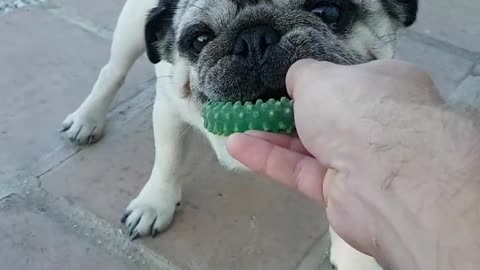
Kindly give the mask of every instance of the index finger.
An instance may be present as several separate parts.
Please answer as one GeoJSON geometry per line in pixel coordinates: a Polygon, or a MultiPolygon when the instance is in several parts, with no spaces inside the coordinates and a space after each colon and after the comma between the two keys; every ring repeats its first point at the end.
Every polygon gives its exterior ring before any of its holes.
{"type": "Polygon", "coordinates": [[[320,164],[315,158],[274,144],[269,141],[245,134],[236,134],[229,137],[227,148],[230,154],[236,159],[255,172],[265,175],[271,178],[303,193],[310,198],[320,202],[324,204],[323,191],[323,182],[327,169],[320,164]]]}

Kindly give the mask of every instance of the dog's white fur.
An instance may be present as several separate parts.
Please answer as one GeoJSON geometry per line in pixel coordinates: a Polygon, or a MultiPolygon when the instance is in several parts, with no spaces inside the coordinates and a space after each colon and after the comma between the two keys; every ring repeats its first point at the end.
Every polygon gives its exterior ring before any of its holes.
{"type": "MultiPolygon", "coordinates": [[[[202,127],[203,121],[199,112],[192,112],[193,108],[187,99],[182,98],[181,90],[188,78],[182,78],[180,74],[189,74],[184,70],[175,70],[189,66],[180,64],[173,66],[165,62],[154,65],[157,77],[157,89],[153,112],[154,135],[155,141],[155,162],[149,180],[140,193],[128,206],[126,211],[130,213],[126,221],[126,225],[140,219],[140,223],[136,226],[138,235],[149,235],[153,224],[154,229],[160,231],[166,228],[171,223],[177,204],[181,199],[181,180],[178,174],[180,167],[178,161],[183,153],[179,149],[182,130],[189,125],[196,127],[205,133],[222,164],[230,169],[247,169],[231,157],[227,152],[224,138],[208,134],[202,127]]],[[[156,6],[159,0],[127,0],[119,17],[113,39],[109,61],[103,68],[90,94],[77,110],[68,116],[63,123],[64,127],[69,127],[65,134],[69,138],[75,138],[78,142],[95,141],[101,138],[103,134],[108,109],[133,64],[145,51],[144,31],[145,17],[149,10],[156,6]]],[[[374,259],[357,252],[336,235],[332,229],[330,233],[332,238],[331,260],[339,270],[367,270],[380,269],[374,259]]],[[[391,23],[384,21],[387,27],[391,23]]]]}

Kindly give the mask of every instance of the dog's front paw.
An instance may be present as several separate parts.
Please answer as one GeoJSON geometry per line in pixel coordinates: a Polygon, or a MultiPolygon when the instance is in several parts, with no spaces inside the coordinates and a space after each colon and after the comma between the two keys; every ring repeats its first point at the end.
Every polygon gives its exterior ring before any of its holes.
{"type": "Polygon", "coordinates": [[[106,115],[102,112],[98,112],[94,110],[85,110],[79,109],[66,117],[62,124],[61,132],[72,142],[81,145],[88,144],[92,144],[98,142],[102,137],[104,133],[105,121],[106,115]]]}
{"type": "Polygon", "coordinates": [[[128,207],[121,221],[125,224],[132,240],[133,240],[139,237],[148,236],[154,237],[159,233],[167,229],[171,223],[177,206],[180,204],[174,200],[166,200],[161,198],[161,194],[154,197],[144,196],[141,195],[132,201],[128,207]]]}

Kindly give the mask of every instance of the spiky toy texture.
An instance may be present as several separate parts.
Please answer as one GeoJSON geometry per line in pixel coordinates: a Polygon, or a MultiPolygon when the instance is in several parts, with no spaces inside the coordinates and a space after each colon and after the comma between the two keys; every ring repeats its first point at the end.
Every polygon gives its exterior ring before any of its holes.
{"type": "Polygon", "coordinates": [[[267,101],[258,100],[254,103],[250,102],[228,102],[210,101],[203,106],[202,114],[204,121],[204,127],[210,132],[216,135],[223,136],[228,136],[234,133],[242,133],[251,130],[256,130],[277,133],[283,133],[288,134],[293,132],[295,128],[293,108],[293,101],[287,98],[282,98],[278,100],[271,99],[267,101]]]}

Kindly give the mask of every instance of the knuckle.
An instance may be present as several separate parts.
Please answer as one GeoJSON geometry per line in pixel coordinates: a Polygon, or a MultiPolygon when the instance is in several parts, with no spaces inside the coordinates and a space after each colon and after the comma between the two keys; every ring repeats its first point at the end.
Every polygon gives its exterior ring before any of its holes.
{"type": "Polygon", "coordinates": [[[326,77],[335,78],[334,74],[338,71],[340,66],[330,62],[313,60],[314,59],[303,59],[294,63],[290,68],[287,74],[287,84],[294,88],[296,92],[310,89],[316,86],[312,84],[312,80],[320,80],[326,77]]]}
{"type": "Polygon", "coordinates": [[[320,70],[333,69],[337,67],[339,67],[340,66],[331,62],[325,61],[317,61],[314,63],[311,64],[317,69],[320,70]]]}
{"type": "Polygon", "coordinates": [[[304,159],[300,159],[295,165],[293,172],[293,181],[292,186],[297,190],[303,191],[303,185],[305,185],[304,180],[304,175],[305,161],[304,159]]]}
{"type": "Polygon", "coordinates": [[[323,75],[322,71],[333,69],[339,65],[337,65],[333,63],[325,61],[319,61],[312,59],[303,59],[296,62],[291,66],[291,70],[296,76],[301,77],[310,77],[312,73],[315,73],[315,75],[323,75]]]}

